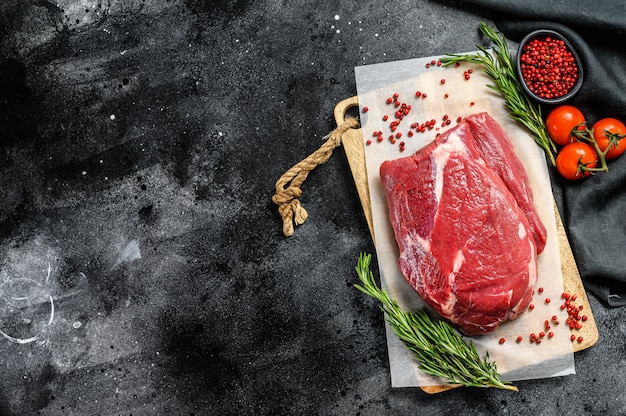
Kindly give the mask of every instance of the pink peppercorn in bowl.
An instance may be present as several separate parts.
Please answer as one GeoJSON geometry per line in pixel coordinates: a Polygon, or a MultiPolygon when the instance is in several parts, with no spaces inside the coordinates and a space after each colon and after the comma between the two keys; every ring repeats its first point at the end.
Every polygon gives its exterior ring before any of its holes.
{"type": "Polygon", "coordinates": [[[538,102],[544,104],[560,104],[573,97],[581,88],[583,81],[583,68],[582,63],[576,52],[568,40],[557,32],[550,30],[537,30],[529,34],[520,42],[516,59],[517,70],[522,86],[528,95],[538,102]]]}

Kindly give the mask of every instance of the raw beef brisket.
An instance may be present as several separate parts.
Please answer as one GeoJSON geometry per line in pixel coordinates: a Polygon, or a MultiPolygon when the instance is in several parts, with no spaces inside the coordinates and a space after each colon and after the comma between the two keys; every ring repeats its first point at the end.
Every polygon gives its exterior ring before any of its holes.
{"type": "Polygon", "coordinates": [[[468,118],[411,156],[382,163],[380,170],[382,183],[386,193],[390,220],[400,252],[399,267],[408,282],[428,304],[444,317],[455,323],[468,335],[484,334],[494,331],[504,320],[513,319],[528,308],[537,277],[537,254],[545,247],[546,231],[532,205],[532,195],[527,176],[508,139],[497,123],[485,112],[468,118]]]}

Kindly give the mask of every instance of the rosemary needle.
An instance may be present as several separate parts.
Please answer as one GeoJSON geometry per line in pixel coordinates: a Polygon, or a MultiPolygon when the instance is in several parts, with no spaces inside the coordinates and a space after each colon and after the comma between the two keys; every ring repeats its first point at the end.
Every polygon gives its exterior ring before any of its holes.
{"type": "Polygon", "coordinates": [[[458,62],[468,62],[481,64],[486,74],[494,81],[495,85],[488,85],[488,87],[500,93],[503,97],[511,118],[519,122],[528,129],[533,139],[545,152],[553,166],[555,165],[555,155],[556,149],[555,145],[548,135],[541,113],[541,108],[531,102],[529,97],[525,93],[516,74],[504,35],[500,33],[482,21],[478,27],[482,34],[492,41],[493,45],[491,52],[481,45],[476,45],[480,52],[469,54],[448,54],[440,59],[444,66],[449,66],[458,62]]]}
{"type": "Polygon", "coordinates": [[[393,331],[409,350],[413,352],[420,368],[424,373],[445,379],[448,383],[470,387],[492,387],[517,391],[516,387],[506,382],[502,382],[495,363],[489,361],[488,353],[482,360],[471,341],[468,345],[455,330],[447,323],[441,320],[432,320],[424,310],[419,309],[412,312],[404,312],[396,302],[389,297],[388,293],[377,286],[370,268],[371,254],[361,254],[356,267],[356,271],[361,283],[353,285],[367,295],[381,302],[380,308],[384,312],[393,331]]]}

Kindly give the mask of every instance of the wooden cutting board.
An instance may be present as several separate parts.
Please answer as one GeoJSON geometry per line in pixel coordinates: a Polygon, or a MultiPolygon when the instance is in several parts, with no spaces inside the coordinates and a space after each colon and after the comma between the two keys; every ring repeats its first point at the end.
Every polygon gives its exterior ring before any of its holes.
{"type": "MultiPolygon", "coordinates": [[[[584,314],[589,318],[580,330],[572,330],[572,334],[583,337],[583,342],[573,342],[573,350],[577,352],[590,347],[598,341],[598,331],[588,299],[568,240],[558,211],[555,204],[555,215],[556,219],[564,287],[564,291],[571,294],[577,294],[576,305],[583,305],[584,314]]],[[[365,158],[365,153],[362,134],[360,129],[349,129],[342,137],[342,142],[364,212],[372,238],[375,244],[375,238],[365,158]]],[[[358,97],[354,96],[338,103],[334,110],[335,120],[338,126],[344,122],[348,109],[358,106],[358,97]]],[[[421,386],[422,390],[428,393],[439,393],[457,386],[421,386]]]]}

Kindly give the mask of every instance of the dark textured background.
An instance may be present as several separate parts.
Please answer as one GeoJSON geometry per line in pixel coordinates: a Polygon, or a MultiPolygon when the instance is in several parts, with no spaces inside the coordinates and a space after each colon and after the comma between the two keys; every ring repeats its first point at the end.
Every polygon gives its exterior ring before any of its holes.
{"type": "Polygon", "coordinates": [[[533,414],[626,415],[625,345],[626,309],[613,309],[590,297],[601,336],[596,346],[576,354],[577,376],[519,382],[520,393],[460,388],[434,397],[416,389],[391,389],[382,314],[375,303],[352,287],[358,253],[374,251],[342,148],[307,178],[302,201],[312,217],[286,239],[272,198],[274,183],[285,170],[318,148],[324,135],[335,127],[332,112],[338,102],[356,94],[354,66],[472,49],[479,40],[478,21],[491,18],[482,9],[452,1],[359,2],[148,0],[3,0],[0,4],[0,330],[17,337],[39,336],[36,341],[22,345],[0,338],[0,415],[196,415],[281,414],[360,415],[401,414],[533,414]],[[55,317],[49,326],[50,298],[54,299],[55,317]]]}

